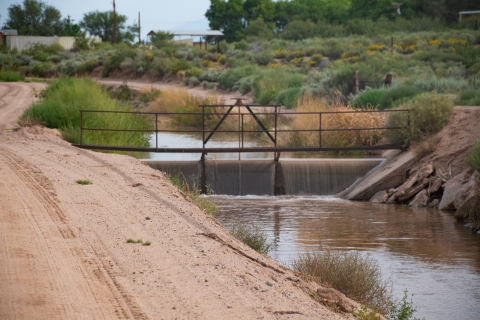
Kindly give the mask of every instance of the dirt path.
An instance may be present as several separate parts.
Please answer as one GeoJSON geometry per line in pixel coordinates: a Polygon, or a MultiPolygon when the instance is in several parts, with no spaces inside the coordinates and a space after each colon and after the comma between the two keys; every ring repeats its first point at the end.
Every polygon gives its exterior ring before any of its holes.
{"type": "Polygon", "coordinates": [[[46,84],[42,83],[18,83],[20,82],[10,83],[0,82],[0,130],[10,129],[18,127],[17,122],[20,115],[22,114],[23,110],[27,108],[35,98],[32,89],[41,89],[46,87],[46,84]]]}
{"type": "MultiPolygon", "coordinates": [[[[180,85],[176,83],[152,82],[148,82],[136,80],[128,80],[127,82],[128,86],[136,90],[140,90],[143,88],[151,86],[153,88],[161,90],[169,90],[182,88],[194,95],[205,97],[214,94],[215,94],[222,100],[227,104],[231,104],[235,103],[235,99],[239,97],[243,98],[244,103],[252,103],[251,97],[247,96],[242,96],[237,92],[226,92],[222,91],[210,90],[203,89],[199,87],[187,87],[180,85]]],[[[122,84],[124,80],[117,80],[95,79],[98,82],[104,84],[117,86],[122,84]]]]}
{"type": "Polygon", "coordinates": [[[0,131],[0,255],[0,319],[271,319],[346,319],[352,315],[334,313],[309,296],[318,286],[296,278],[292,272],[271,259],[260,255],[231,237],[223,227],[188,201],[161,173],[128,156],[97,153],[75,148],[61,139],[57,131],[39,127],[30,127],[14,131],[6,130],[0,131]],[[152,242],[150,246],[126,243],[129,238],[152,242]],[[75,182],[81,178],[94,182],[90,185],[80,185],[75,182]]]}

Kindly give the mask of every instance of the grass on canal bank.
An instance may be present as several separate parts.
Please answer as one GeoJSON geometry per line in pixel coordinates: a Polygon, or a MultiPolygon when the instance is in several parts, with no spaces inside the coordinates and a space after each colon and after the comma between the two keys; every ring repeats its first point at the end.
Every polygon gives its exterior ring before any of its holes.
{"type": "MultiPolygon", "coordinates": [[[[80,143],[80,110],[113,111],[132,111],[131,105],[113,100],[108,93],[102,86],[87,78],[60,78],[50,83],[44,93],[44,97],[37,101],[24,112],[20,119],[20,125],[27,125],[31,123],[44,125],[49,128],[59,129],[64,139],[72,143],[80,143]]],[[[83,128],[95,128],[137,130],[148,130],[153,126],[153,122],[145,118],[132,114],[96,113],[83,113],[83,128]]],[[[149,146],[149,134],[141,132],[88,131],[84,131],[82,141],[85,144],[120,146],[149,146]]]]}

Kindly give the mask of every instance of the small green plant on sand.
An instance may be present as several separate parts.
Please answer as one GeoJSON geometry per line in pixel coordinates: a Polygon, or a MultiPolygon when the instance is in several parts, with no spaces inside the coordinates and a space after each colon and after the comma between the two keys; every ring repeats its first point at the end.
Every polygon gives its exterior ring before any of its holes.
{"type": "Polygon", "coordinates": [[[412,294],[409,301],[408,289],[405,289],[403,298],[400,301],[396,302],[390,299],[388,300],[389,308],[389,319],[394,320],[424,320],[424,318],[421,319],[413,316],[417,309],[413,305],[412,299],[414,294],[412,294]]]}
{"type": "Polygon", "coordinates": [[[366,306],[362,305],[359,310],[354,311],[353,314],[353,315],[359,319],[364,320],[381,320],[381,319],[380,315],[373,310],[367,308],[366,306]]]}
{"type": "Polygon", "coordinates": [[[76,180],[76,183],[82,185],[89,185],[93,183],[89,180],[76,180]]]}
{"type": "Polygon", "coordinates": [[[143,245],[144,246],[150,246],[151,244],[151,242],[149,241],[145,241],[145,242],[141,239],[135,240],[131,238],[130,238],[125,242],[133,244],[137,244],[138,243],[143,245]]]}
{"type": "Polygon", "coordinates": [[[266,234],[257,227],[253,225],[246,224],[237,222],[238,223],[234,223],[230,231],[235,237],[247,245],[251,248],[260,253],[266,255],[270,250],[272,244],[267,242],[267,238],[266,234]]]}
{"type": "MultiPolygon", "coordinates": [[[[182,173],[177,173],[175,174],[166,174],[174,186],[178,188],[188,196],[196,206],[206,213],[211,215],[215,215],[217,211],[217,207],[215,203],[211,200],[201,193],[201,190],[195,187],[191,188],[190,187],[182,173]]],[[[207,188],[207,195],[212,195],[213,191],[209,188],[207,188]]]]}

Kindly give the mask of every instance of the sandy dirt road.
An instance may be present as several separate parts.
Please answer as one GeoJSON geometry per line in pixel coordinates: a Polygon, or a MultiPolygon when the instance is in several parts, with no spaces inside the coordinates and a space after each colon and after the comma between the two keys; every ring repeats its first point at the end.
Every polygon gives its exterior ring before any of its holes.
{"type": "Polygon", "coordinates": [[[32,89],[34,88],[38,90],[46,87],[46,84],[42,83],[10,83],[0,82],[0,130],[10,129],[18,127],[17,122],[24,109],[26,109],[32,102],[35,99],[34,94],[32,89]]]}
{"type": "Polygon", "coordinates": [[[319,286],[297,278],[291,271],[269,258],[260,255],[231,237],[228,232],[212,218],[197,208],[159,172],[128,156],[97,153],[75,148],[61,139],[57,131],[39,127],[0,131],[0,278],[0,319],[288,319],[349,319],[352,315],[335,313],[313,299],[309,294],[319,286]],[[126,243],[129,238],[152,242],[150,246],[126,243]],[[90,185],[80,185],[75,182],[81,178],[94,182],[90,185]]]}

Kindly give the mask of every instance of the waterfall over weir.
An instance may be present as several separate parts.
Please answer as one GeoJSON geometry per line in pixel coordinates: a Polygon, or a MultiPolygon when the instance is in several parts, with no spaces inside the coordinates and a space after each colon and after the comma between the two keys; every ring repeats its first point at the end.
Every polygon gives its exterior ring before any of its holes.
{"type": "Polygon", "coordinates": [[[200,161],[170,161],[144,160],[145,163],[153,168],[172,174],[180,174],[188,183],[192,187],[201,188],[203,170],[205,175],[203,180],[206,184],[215,194],[234,195],[332,195],[344,190],[381,163],[383,159],[284,159],[277,162],[270,160],[208,160],[204,163],[200,161]]]}

